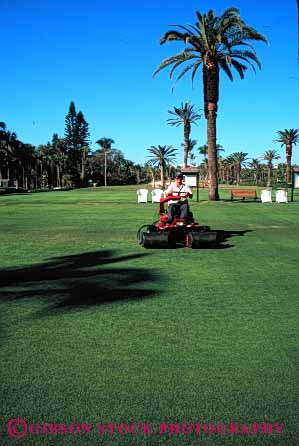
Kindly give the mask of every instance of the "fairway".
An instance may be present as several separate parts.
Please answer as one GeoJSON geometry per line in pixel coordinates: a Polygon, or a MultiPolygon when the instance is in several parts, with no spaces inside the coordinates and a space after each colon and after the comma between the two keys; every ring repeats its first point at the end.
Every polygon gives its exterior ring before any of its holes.
{"type": "Polygon", "coordinates": [[[157,220],[157,205],[150,203],[137,205],[136,186],[87,189],[69,191],[0,196],[1,261],[0,280],[0,357],[2,366],[0,428],[3,446],[15,445],[118,446],[125,445],[230,446],[294,446],[298,444],[298,318],[299,202],[285,204],[229,201],[229,191],[220,190],[221,202],[207,202],[207,191],[200,191],[200,201],[191,203],[195,219],[213,229],[223,229],[231,235],[216,249],[145,250],[136,243],[136,232],[140,226],[157,220]],[[21,418],[35,426],[21,439],[7,435],[7,423],[13,418],[21,418]],[[65,424],[78,423],[66,432],[42,431],[41,425],[50,423],[65,424]],[[137,435],[125,429],[133,424],[148,424],[144,432],[139,425],[137,435]]]}

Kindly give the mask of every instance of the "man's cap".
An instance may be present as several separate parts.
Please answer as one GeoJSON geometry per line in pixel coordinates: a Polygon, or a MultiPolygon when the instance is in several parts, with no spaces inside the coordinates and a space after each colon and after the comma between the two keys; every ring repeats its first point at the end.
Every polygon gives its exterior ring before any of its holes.
{"type": "Polygon", "coordinates": [[[185,176],[181,173],[177,173],[175,178],[178,179],[183,179],[184,177],[185,176]]]}

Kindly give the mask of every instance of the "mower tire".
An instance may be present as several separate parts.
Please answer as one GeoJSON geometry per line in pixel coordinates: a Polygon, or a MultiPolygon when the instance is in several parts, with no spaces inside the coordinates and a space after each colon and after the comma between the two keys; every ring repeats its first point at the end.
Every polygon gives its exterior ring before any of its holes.
{"type": "Polygon", "coordinates": [[[151,233],[144,233],[143,235],[142,242],[142,246],[145,248],[150,248],[155,249],[159,248],[163,249],[168,248],[173,248],[169,235],[171,235],[167,232],[153,232],[151,233]]]}
{"type": "Polygon", "coordinates": [[[200,248],[204,248],[215,247],[219,242],[218,236],[218,232],[214,231],[202,231],[198,232],[191,232],[186,234],[186,247],[196,249],[200,248]]]}

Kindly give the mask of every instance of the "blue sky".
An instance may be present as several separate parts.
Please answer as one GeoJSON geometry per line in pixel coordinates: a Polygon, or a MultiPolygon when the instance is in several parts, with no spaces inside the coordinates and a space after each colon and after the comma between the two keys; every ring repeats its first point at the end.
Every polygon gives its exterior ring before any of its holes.
{"type": "MultiPolygon", "coordinates": [[[[159,38],[174,24],[195,23],[195,10],[203,12],[213,9],[220,15],[228,6],[238,7],[245,22],[254,27],[268,38],[270,45],[256,44],[257,53],[262,63],[262,70],[255,74],[248,70],[242,82],[236,74],[232,83],[222,72],[217,129],[218,142],[225,147],[224,156],[236,151],[248,152],[249,157],[258,157],[271,148],[277,149],[284,160],[284,150],[273,142],[277,130],[299,128],[299,90],[297,52],[297,9],[295,0],[286,0],[280,6],[271,0],[221,0],[208,2],[191,0],[108,0],[59,0],[0,0],[1,20],[0,34],[1,48],[1,87],[0,120],[5,122],[9,130],[14,131],[22,141],[36,145],[48,143],[55,132],[64,136],[64,121],[71,100],[75,102],[77,111],[81,110],[89,124],[92,150],[97,148],[95,141],[103,136],[115,139],[115,147],[123,151],[127,159],[141,163],[146,162],[147,150],[151,145],[170,144],[179,150],[177,161],[182,162],[182,128],[167,126],[168,110],[188,100],[195,104],[199,109],[203,108],[202,81],[200,72],[193,89],[188,75],[178,83],[173,94],[167,68],[153,78],[152,74],[163,59],[183,49],[182,45],[174,43],[159,46],[159,38]]],[[[206,142],[206,123],[203,117],[197,126],[193,126],[191,137],[201,145],[206,142]]],[[[299,163],[299,145],[293,149],[293,162],[299,163]]]]}

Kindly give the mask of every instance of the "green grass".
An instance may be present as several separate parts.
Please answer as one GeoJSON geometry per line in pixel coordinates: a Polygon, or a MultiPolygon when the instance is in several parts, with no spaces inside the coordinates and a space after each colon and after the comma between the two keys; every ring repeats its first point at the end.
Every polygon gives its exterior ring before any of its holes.
{"type": "Polygon", "coordinates": [[[157,219],[157,205],[137,205],[136,187],[116,188],[4,196],[0,197],[1,258],[0,283],[1,302],[0,325],[0,358],[2,366],[0,428],[4,445],[136,445],[219,445],[296,446],[298,434],[298,309],[299,209],[298,202],[280,205],[229,201],[229,189],[221,192],[222,202],[207,202],[207,190],[200,191],[200,203],[193,200],[192,210],[197,220],[214,228],[229,231],[246,231],[243,236],[234,235],[225,242],[223,249],[187,250],[145,250],[136,243],[136,231],[141,225],[157,219]],[[284,423],[284,435],[166,435],[97,435],[96,424],[101,423],[151,423],[155,430],[160,422],[197,423],[284,423]],[[87,435],[29,435],[20,441],[6,436],[6,422],[15,417],[25,418],[30,423],[55,423],[86,422],[92,425],[92,433],[87,435]]]}

